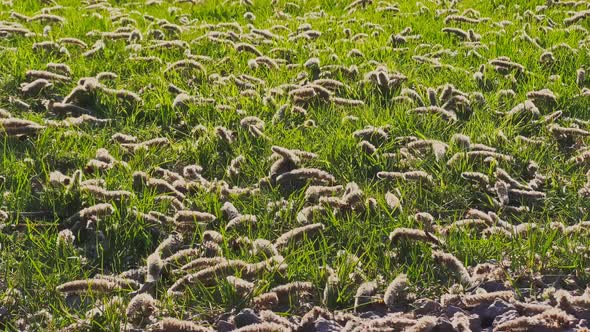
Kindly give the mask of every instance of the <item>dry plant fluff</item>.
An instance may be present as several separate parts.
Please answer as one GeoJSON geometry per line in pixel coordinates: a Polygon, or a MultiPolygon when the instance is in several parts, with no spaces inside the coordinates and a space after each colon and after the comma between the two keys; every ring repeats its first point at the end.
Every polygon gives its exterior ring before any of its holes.
{"type": "Polygon", "coordinates": [[[65,283],[60,285],[56,287],[56,290],[62,293],[69,294],[79,294],[88,292],[100,294],[101,293],[110,293],[120,289],[119,285],[114,282],[102,279],[87,279],[85,280],[78,280],[65,283]]]}
{"type": "Polygon", "coordinates": [[[145,293],[143,293],[135,296],[131,299],[126,309],[126,313],[127,319],[131,322],[136,325],[140,325],[142,321],[149,321],[151,316],[153,316],[157,311],[158,302],[150,295],[145,293]]]}
{"type": "Polygon", "coordinates": [[[385,292],[384,297],[384,302],[388,308],[392,309],[397,306],[405,304],[407,300],[407,290],[409,283],[406,274],[400,274],[389,284],[385,292]]]}
{"type": "Polygon", "coordinates": [[[311,236],[319,232],[325,228],[324,224],[318,223],[314,223],[316,224],[311,224],[293,229],[283,234],[275,240],[274,245],[279,251],[285,248],[288,244],[301,239],[306,236],[311,236]]]}
{"type": "Polygon", "coordinates": [[[360,285],[356,292],[355,296],[354,307],[355,312],[368,304],[376,301],[375,295],[377,294],[378,288],[378,284],[373,281],[369,281],[371,282],[366,282],[360,285]]]}
{"type": "Polygon", "coordinates": [[[472,281],[468,271],[465,267],[454,255],[440,251],[436,250],[432,252],[433,259],[442,265],[447,268],[456,275],[457,275],[461,283],[467,285],[471,285],[472,281]]]}
{"type": "Polygon", "coordinates": [[[166,317],[158,322],[150,326],[149,330],[155,332],[170,332],[174,331],[191,332],[213,332],[213,330],[196,324],[190,321],[182,320],[170,317],[166,317]]]}
{"type": "Polygon", "coordinates": [[[418,229],[404,228],[398,228],[389,234],[389,238],[391,242],[395,243],[401,240],[407,240],[425,242],[434,244],[438,245],[442,244],[442,241],[433,235],[424,231],[418,229]]]}

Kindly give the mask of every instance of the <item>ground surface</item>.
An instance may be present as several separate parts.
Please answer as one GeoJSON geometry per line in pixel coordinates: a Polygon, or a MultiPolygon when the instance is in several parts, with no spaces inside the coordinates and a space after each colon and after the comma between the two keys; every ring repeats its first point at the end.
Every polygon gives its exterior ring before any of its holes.
{"type": "Polygon", "coordinates": [[[588,63],[590,7],[586,2],[521,1],[399,1],[252,1],[53,1],[13,0],[0,3],[0,222],[0,326],[8,330],[208,330],[355,330],[516,330],[583,327],[590,313],[588,235],[590,153],[586,146],[590,128],[588,63]]]}

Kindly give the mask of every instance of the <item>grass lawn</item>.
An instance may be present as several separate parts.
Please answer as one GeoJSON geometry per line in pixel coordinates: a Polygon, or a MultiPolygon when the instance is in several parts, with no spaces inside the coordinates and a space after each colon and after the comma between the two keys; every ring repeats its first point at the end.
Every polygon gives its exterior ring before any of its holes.
{"type": "Polygon", "coordinates": [[[182,331],[227,331],[246,325],[240,331],[321,331],[320,317],[338,331],[445,330],[449,326],[460,332],[463,316],[476,315],[471,327],[510,332],[534,327],[573,329],[590,316],[589,266],[590,148],[590,78],[586,75],[590,61],[590,4],[583,1],[434,1],[225,0],[55,1],[1,0],[0,11],[0,329],[39,331],[121,330],[182,331]],[[513,317],[481,314],[474,307],[502,301],[517,313],[513,317]],[[461,308],[463,315],[449,314],[450,306],[461,308]],[[243,322],[248,318],[262,321],[250,326],[243,322]],[[428,312],[428,303],[442,308],[428,312]]]}

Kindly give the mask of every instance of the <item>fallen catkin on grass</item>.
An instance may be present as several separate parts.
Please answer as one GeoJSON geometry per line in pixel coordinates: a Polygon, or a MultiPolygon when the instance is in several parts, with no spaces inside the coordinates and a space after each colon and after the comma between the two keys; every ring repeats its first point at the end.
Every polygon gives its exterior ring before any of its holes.
{"type": "Polygon", "coordinates": [[[85,208],[73,215],[68,219],[68,223],[74,222],[80,220],[85,220],[94,217],[98,217],[98,218],[112,215],[115,211],[114,207],[108,203],[100,203],[87,208],[85,208]]]}
{"type": "Polygon", "coordinates": [[[272,292],[268,292],[259,295],[254,298],[253,297],[252,303],[255,308],[266,309],[271,309],[276,306],[278,305],[279,301],[277,294],[272,292]]]}
{"type": "Polygon", "coordinates": [[[227,258],[221,257],[199,257],[187,263],[180,268],[181,271],[196,271],[205,268],[228,262],[227,258]]]}
{"type": "Polygon", "coordinates": [[[106,294],[111,293],[120,289],[119,285],[114,282],[102,279],[88,279],[84,280],[78,280],[64,283],[56,287],[56,290],[62,293],[69,294],[80,294],[89,292],[99,294],[106,294]]]}
{"type": "Polygon", "coordinates": [[[232,276],[227,276],[226,279],[229,284],[235,289],[237,293],[243,296],[248,294],[252,292],[255,286],[255,284],[251,282],[245,280],[238,277],[232,276]]]}
{"type": "Polygon", "coordinates": [[[407,291],[409,284],[406,274],[400,274],[390,283],[386,289],[385,293],[383,298],[384,302],[389,309],[393,309],[397,306],[403,305],[406,303],[408,294],[407,291]]]}
{"type": "Polygon", "coordinates": [[[126,316],[129,321],[136,325],[141,325],[141,322],[149,322],[151,317],[157,313],[158,309],[158,303],[151,295],[144,293],[135,296],[130,300],[127,306],[126,311],[126,316]]]}
{"type": "Polygon", "coordinates": [[[234,330],[234,332],[269,332],[286,331],[290,331],[292,330],[284,325],[271,322],[263,322],[261,323],[257,323],[245,326],[234,330]]]}
{"type": "Polygon", "coordinates": [[[310,186],[306,189],[305,194],[305,200],[312,202],[316,202],[319,198],[327,196],[331,196],[339,193],[343,190],[343,186],[339,185],[334,186],[310,186]]]}
{"type": "Polygon", "coordinates": [[[497,331],[521,331],[544,330],[565,330],[571,326],[575,318],[559,308],[552,308],[534,316],[525,316],[516,318],[495,326],[497,331]]]}
{"type": "Polygon", "coordinates": [[[505,301],[509,301],[513,300],[515,296],[514,292],[510,291],[498,291],[496,292],[482,293],[480,294],[466,295],[461,298],[461,302],[468,307],[474,307],[483,304],[489,304],[493,302],[498,299],[501,299],[505,301]]]}
{"type": "Polygon", "coordinates": [[[310,282],[300,282],[298,281],[274,287],[269,291],[276,294],[278,299],[279,299],[279,303],[287,304],[290,303],[292,298],[301,299],[312,293],[314,290],[314,285],[310,282]]]}
{"type": "Polygon", "coordinates": [[[234,218],[229,221],[225,228],[226,231],[237,227],[241,225],[255,225],[257,221],[257,217],[253,215],[241,215],[234,218]]]}
{"type": "Polygon", "coordinates": [[[396,243],[402,240],[406,240],[424,242],[431,243],[437,245],[441,245],[443,242],[434,235],[418,229],[404,228],[398,228],[390,233],[389,238],[391,242],[396,243]]]}
{"type": "Polygon", "coordinates": [[[443,251],[433,250],[432,255],[433,259],[438,263],[449,270],[458,277],[460,282],[466,285],[471,285],[472,281],[468,271],[464,265],[453,255],[449,253],[441,252],[443,251]]]}
{"type": "Polygon", "coordinates": [[[387,205],[388,208],[393,211],[397,210],[401,210],[401,202],[399,198],[394,194],[388,191],[385,195],[385,201],[387,205]]]}
{"type": "Polygon", "coordinates": [[[375,297],[378,291],[378,285],[375,281],[370,281],[364,283],[359,286],[356,292],[355,296],[354,307],[354,311],[356,312],[363,307],[378,300],[375,297]]]}
{"type": "Polygon", "coordinates": [[[216,220],[216,216],[206,212],[195,211],[187,210],[182,211],[178,211],[174,216],[174,220],[179,223],[190,222],[211,222],[216,220]]]}
{"type": "Polygon", "coordinates": [[[152,283],[156,281],[160,278],[161,273],[164,266],[164,262],[163,262],[159,252],[155,252],[148,256],[146,264],[147,266],[147,272],[146,283],[152,283]]]}
{"type": "Polygon", "coordinates": [[[392,172],[382,171],[377,173],[377,177],[380,179],[398,180],[413,181],[425,183],[430,185],[434,184],[433,177],[429,174],[423,171],[410,171],[402,173],[403,172],[392,172]]]}
{"type": "Polygon", "coordinates": [[[22,119],[14,118],[0,118],[0,135],[4,134],[9,136],[32,135],[36,134],[45,128],[45,126],[40,125],[32,121],[22,119]]]}
{"type": "Polygon", "coordinates": [[[98,274],[93,277],[96,279],[100,279],[110,281],[116,283],[120,287],[125,290],[134,290],[139,288],[140,284],[136,281],[132,279],[124,278],[119,276],[107,275],[98,274]]]}
{"type": "Polygon", "coordinates": [[[292,322],[288,319],[284,317],[280,316],[272,311],[268,310],[264,310],[259,313],[261,319],[265,322],[277,324],[282,326],[283,328],[284,329],[292,331],[296,331],[299,327],[298,325],[292,322]]]}
{"type": "Polygon", "coordinates": [[[80,189],[83,191],[88,193],[98,201],[120,201],[125,200],[131,198],[133,194],[129,191],[121,190],[110,191],[98,186],[93,185],[89,185],[81,185],[80,189]]]}
{"type": "Polygon", "coordinates": [[[310,237],[319,232],[323,230],[326,227],[320,223],[312,224],[296,228],[284,233],[278,238],[274,241],[274,246],[280,251],[286,248],[290,243],[298,241],[305,237],[310,237]]]}
{"type": "Polygon", "coordinates": [[[196,324],[191,321],[182,320],[170,317],[164,317],[158,322],[150,326],[148,330],[155,332],[171,332],[175,331],[180,332],[212,332],[215,330],[196,324]]]}

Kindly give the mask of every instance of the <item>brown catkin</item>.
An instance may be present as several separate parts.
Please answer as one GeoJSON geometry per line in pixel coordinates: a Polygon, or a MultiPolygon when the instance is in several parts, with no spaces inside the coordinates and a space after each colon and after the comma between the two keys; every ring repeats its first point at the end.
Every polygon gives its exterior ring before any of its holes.
{"type": "Polygon", "coordinates": [[[215,216],[209,213],[197,211],[183,210],[181,211],[177,211],[174,217],[175,222],[181,223],[200,222],[211,222],[217,219],[215,216]]]}
{"type": "Polygon", "coordinates": [[[483,188],[485,188],[490,184],[490,180],[488,176],[482,173],[478,172],[463,172],[462,174],[461,172],[461,177],[465,179],[473,182],[483,188]]]}
{"type": "Polygon", "coordinates": [[[177,280],[168,290],[168,294],[174,294],[181,291],[190,285],[197,283],[201,283],[206,286],[212,286],[217,283],[217,279],[233,275],[237,272],[246,273],[249,266],[248,264],[240,260],[231,260],[222,262],[213,266],[202,269],[195,273],[189,274],[177,280]]]}
{"type": "Polygon", "coordinates": [[[274,245],[278,250],[284,249],[288,244],[294,241],[298,241],[305,236],[311,236],[324,229],[325,227],[322,223],[316,223],[296,228],[284,233],[278,238],[275,240],[274,245]]]}
{"type": "Polygon", "coordinates": [[[126,310],[126,314],[127,318],[134,324],[139,325],[141,321],[149,321],[150,316],[154,315],[157,311],[157,307],[158,303],[152,296],[146,293],[142,293],[137,295],[132,298],[127,306],[126,310]]]}
{"type": "Polygon", "coordinates": [[[340,184],[336,186],[310,186],[306,189],[305,194],[305,199],[308,201],[315,202],[321,197],[326,196],[330,196],[339,193],[344,189],[340,184]]]}
{"type": "Polygon", "coordinates": [[[271,292],[267,292],[257,296],[252,300],[254,307],[262,309],[270,309],[274,307],[279,304],[279,299],[276,293],[271,292]]]}
{"type": "Polygon", "coordinates": [[[230,229],[234,228],[240,225],[255,225],[257,221],[257,217],[253,215],[241,215],[234,218],[229,221],[225,228],[226,231],[230,229]]]}
{"type": "Polygon", "coordinates": [[[206,230],[208,231],[203,232],[203,241],[205,242],[209,242],[209,241],[213,242],[218,243],[218,244],[223,242],[223,236],[219,232],[211,230],[206,230]]]}
{"type": "Polygon", "coordinates": [[[158,245],[154,252],[160,253],[161,257],[168,257],[178,249],[182,243],[183,239],[181,234],[172,233],[158,245]]]}
{"type": "Polygon", "coordinates": [[[291,297],[301,298],[308,294],[314,291],[314,285],[310,282],[301,282],[297,281],[275,287],[270,290],[270,292],[276,293],[280,303],[289,303],[291,297]]]}
{"type": "Polygon", "coordinates": [[[234,276],[227,276],[226,279],[229,284],[235,289],[238,294],[240,294],[244,295],[250,293],[254,289],[255,285],[254,283],[245,280],[234,276]]]}
{"type": "Polygon", "coordinates": [[[586,80],[586,73],[585,69],[581,68],[576,71],[576,83],[581,89],[584,85],[586,80]]]}
{"type": "Polygon", "coordinates": [[[459,277],[459,280],[463,283],[467,285],[471,285],[471,278],[467,270],[463,264],[453,255],[449,253],[447,253],[440,251],[436,250],[432,252],[433,259],[446,267],[459,277]]]}
{"type": "Polygon", "coordinates": [[[82,218],[99,217],[108,216],[114,213],[114,209],[112,205],[107,203],[100,203],[102,204],[97,204],[93,206],[81,210],[76,214],[80,217],[78,218],[82,218]]]}
{"type": "Polygon", "coordinates": [[[389,234],[389,238],[391,242],[395,243],[401,240],[408,240],[415,241],[426,242],[439,245],[442,243],[440,239],[431,234],[424,231],[418,229],[404,228],[398,228],[389,234]]]}
{"type": "Polygon", "coordinates": [[[485,293],[480,294],[468,295],[462,297],[462,302],[468,307],[474,307],[484,303],[487,304],[494,302],[497,299],[501,299],[505,301],[509,301],[514,298],[514,293],[511,291],[499,291],[495,292],[485,293]]]}
{"type": "Polygon", "coordinates": [[[71,80],[71,78],[67,76],[50,72],[49,71],[37,70],[28,70],[25,75],[29,78],[40,79],[45,79],[51,81],[64,81],[66,82],[71,80]]]}
{"type": "Polygon", "coordinates": [[[56,287],[57,291],[68,294],[78,294],[87,292],[100,293],[110,293],[120,289],[117,283],[110,281],[102,279],[88,279],[84,280],[78,280],[64,283],[56,287]]]}
{"type": "Polygon", "coordinates": [[[160,277],[164,264],[162,260],[159,252],[155,252],[149,256],[148,256],[146,264],[147,264],[147,273],[146,282],[151,283],[157,281],[160,277]]]}
{"type": "Polygon", "coordinates": [[[119,201],[129,199],[133,195],[130,191],[120,190],[110,191],[98,186],[92,185],[81,185],[81,190],[87,192],[92,196],[98,201],[108,201],[112,200],[119,201]]]}
{"type": "Polygon", "coordinates": [[[359,310],[363,306],[375,301],[376,299],[374,298],[378,290],[378,285],[375,281],[370,281],[364,283],[360,285],[355,294],[354,309],[355,312],[359,310]]]}
{"type": "Polygon", "coordinates": [[[272,322],[264,322],[260,323],[256,323],[252,324],[233,330],[235,332],[264,332],[291,331],[291,329],[283,325],[272,322]]]}
{"type": "Polygon", "coordinates": [[[389,309],[393,309],[395,306],[404,304],[407,300],[407,290],[409,283],[406,274],[400,274],[389,284],[385,292],[384,297],[384,302],[389,309]]]}
{"type": "Polygon", "coordinates": [[[110,281],[115,283],[118,285],[123,289],[138,289],[140,285],[138,282],[132,279],[125,278],[118,276],[96,274],[98,275],[95,275],[94,279],[100,279],[110,281]]]}
{"type": "Polygon", "coordinates": [[[181,249],[166,257],[164,260],[165,265],[171,264],[175,266],[181,266],[196,257],[198,257],[204,252],[199,248],[190,248],[186,249],[181,249]]]}
{"type": "Polygon", "coordinates": [[[252,242],[252,255],[256,256],[257,255],[262,254],[267,257],[270,257],[278,255],[278,251],[277,250],[271,242],[265,239],[257,239],[252,242]]]}
{"type": "Polygon", "coordinates": [[[47,80],[41,78],[28,83],[23,83],[19,86],[21,91],[24,95],[33,96],[38,94],[44,89],[52,86],[53,84],[47,80]]]}
{"type": "Polygon", "coordinates": [[[257,56],[263,56],[263,55],[257,48],[250,44],[244,43],[236,43],[234,47],[236,51],[241,52],[249,52],[254,54],[257,56]]]}
{"type": "Polygon", "coordinates": [[[180,270],[185,271],[197,271],[209,267],[228,262],[227,258],[219,257],[200,257],[187,263],[180,268],[180,270]]]}
{"type": "Polygon", "coordinates": [[[393,211],[396,210],[401,209],[401,202],[399,198],[394,194],[388,191],[385,195],[385,201],[387,205],[388,208],[393,211]]]}
{"type": "Polygon", "coordinates": [[[204,327],[196,324],[190,321],[182,320],[170,317],[165,317],[157,323],[152,326],[151,327],[150,331],[157,332],[212,332],[215,330],[208,328],[204,327]]]}
{"type": "Polygon", "coordinates": [[[284,317],[280,316],[269,310],[264,310],[259,313],[260,317],[264,323],[265,322],[272,323],[280,325],[285,329],[291,331],[296,331],[298,328],[298,326],[290,321],[290,320],[284,317]]]}
{"type": "Polygon", "coordinates": [[[417,321],[416,324],[404,330],[404,331],[409,332],[425,332],[432,331],[435,327],[436,326],[438,321],[436,317],[430,316],[424,316],[417,321]]]}

